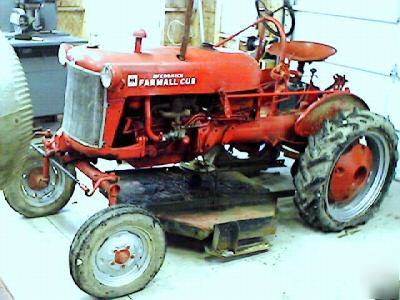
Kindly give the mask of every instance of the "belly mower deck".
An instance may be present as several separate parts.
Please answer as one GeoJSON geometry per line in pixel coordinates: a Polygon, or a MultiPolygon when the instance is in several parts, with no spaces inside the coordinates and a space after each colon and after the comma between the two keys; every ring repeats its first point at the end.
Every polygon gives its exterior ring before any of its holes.
{"type": "Polygon", "coordinates": [[[211,255],[221,257],[229,257],[267,250],[269,245],[265,237],[276,232],[276,203],[278,198],[292,196],[294,192],[289,178],[271,173],[264,173],[259,176],[251,178],[234,171],[209,174],[193,174],[174,167],[168,168],[115,172],[120,178],[121,193],[118,197],[118,203],[128,203],[140,206],[152,212],[159,218],[167,232],[199,240],[206,241],[205,251],[211,255]]]}

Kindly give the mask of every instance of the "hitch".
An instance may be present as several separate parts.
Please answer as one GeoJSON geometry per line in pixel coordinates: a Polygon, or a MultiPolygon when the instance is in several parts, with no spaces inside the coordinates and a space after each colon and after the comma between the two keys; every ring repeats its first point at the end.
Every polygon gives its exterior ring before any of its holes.
{"type": "Polygon", "coordinates": [[[78,161],[75,165],[80,171],[90,178],[93,182],[93,188],[91,189],[84,184],[58,161],[49,155],[54,155],[54,151],[48,154],[36,144],[32,143],[31,147],[39,153],[44,158],[43,167],[43,181],[49,181],[49,170],[50,164],[52,164],[59,168],[66,175],[71,179],[84,191],[85,195],[89,197],[93,196],[96,191],[100,188],[107,192],[109,202],[109,206],[117,205],[117,197],[120,191],[120,187],[116,184],[119,178],[115,174],[111,173],[106,173],[102,172],[96,168],[91,164],[85,161],[78,161]]]}
{"type": "Polygon", "coordinates": [[[117,198],[120,192],[120,187],[117,183],[120,178],[113,173],[106,173],[102,172],[90,163],[86,161],[78,161],[75,165],[78,169],[93,181],[93,191],[85,191],[86,196],[92,196],[96,190],[100,188],[104,190],[107,194],[109,202],[109,206],[117,205],[117,198]]]}

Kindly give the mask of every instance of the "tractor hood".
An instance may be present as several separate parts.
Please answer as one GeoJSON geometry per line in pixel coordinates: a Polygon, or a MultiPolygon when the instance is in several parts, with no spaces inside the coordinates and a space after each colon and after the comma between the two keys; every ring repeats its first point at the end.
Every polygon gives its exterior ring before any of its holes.
{"type": "Polygon", "coordinates": [[[92,49],[85,46],[78,46],[68,50],[67,59],[76,65],[88,70],[99,73],[107,65],[111,66],[113,74],[113,82],[111,91],[124,91],[124,95],[131,94],[136,96],[145,95],[197,94],[210,93],[215,93],[219,91],[230,92],[253,90],[257,89],[260,84],[261,72],[257,62],[250,56],[243,52],[224,49],[220,48],[214,49],[189,48],[187,52],[186,61],[178,60],[179,48],[173,47],[163,47],[140,53],[125,53],[109,52],[97,49],[92,49]]]}

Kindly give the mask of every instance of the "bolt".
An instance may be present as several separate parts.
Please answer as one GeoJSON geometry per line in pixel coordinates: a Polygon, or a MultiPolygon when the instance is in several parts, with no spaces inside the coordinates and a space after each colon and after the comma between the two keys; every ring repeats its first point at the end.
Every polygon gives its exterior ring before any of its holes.
{"type": "Polygon", "coordinates": [[[121,266],[122,268],[123,269],[127,266],[124,264],[121,266]]]}
{"type": "Polygon", "coordinates": [[[112,263],[111,261],[111,265],[114,266],[115,264],[114,260],[112,263]]]}
{"type": "Polygon", "coordinates": [[[131,255],[130,258],[133,259],[134,259],[134,255],[131,255]]]}

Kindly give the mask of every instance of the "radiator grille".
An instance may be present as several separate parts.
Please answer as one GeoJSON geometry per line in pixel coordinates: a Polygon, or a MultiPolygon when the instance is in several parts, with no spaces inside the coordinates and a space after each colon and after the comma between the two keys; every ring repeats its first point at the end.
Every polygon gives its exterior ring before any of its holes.
{"type": "Polygon", "coordinates": [[[102,85],[100,79],[100,74],[82,68],[68,63],[68,75],[65,99],[64,115],[62,129],[70,137],[84,145],[98,148],[102,148],[106,105],[106,90],[102,85]]]}

